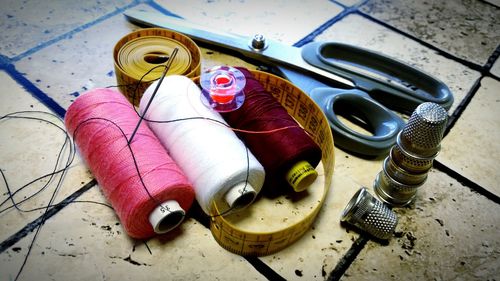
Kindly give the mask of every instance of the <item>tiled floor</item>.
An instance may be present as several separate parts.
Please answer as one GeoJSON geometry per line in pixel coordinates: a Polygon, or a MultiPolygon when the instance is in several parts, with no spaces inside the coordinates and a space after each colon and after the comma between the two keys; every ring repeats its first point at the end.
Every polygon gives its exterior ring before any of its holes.
{"type": "MultiPolygon", "coordinates": [[[[421,69],[446,83],[456,98],[450,112],[450,125],[435,166],[418,195],[416,202],[409,207],[395,210],[399,217],[396,235],[386,244],[381,244],[339,224],[340,213],[359,186],[371,187],[376,174],[380,171],[383,157],[367,160],[335,148],[335,169],[332,186],[321,211],[312,228],[298,241],[280,252],[260,258],[246,258],[230,253],[219,246],[202,222],[191,216],[176,231],[146,241],[135,241],[126,235],[112,209],[89,201],[107,203],[86,166],[78,157],[62,180],[54,202],[64,202],[61,208],[52,208],[50,219],[42,222],[43,209],[23,213],[12,208],[5,183],[0,184],[0,280],[12,280],[21,269],[19,280],[263,280],[270,279],[309,280],[498,280],[500,275],[500,149],[498,140],[500,125],[500,63],[498,59],[500,39],[500,9],[498,1],[463,0],[445,1],[376,0],[252,1],[27,1],[3,0],[0,15],[0,49],[1,115],[23,110],[52,112],[61,117],[76,97],[88,89],[116,84],[112,55],[113,46],[124,35],[138,28],[126,20],[122,14],[126,10],[137,9],[175,14],[197,23],[239,34],[263,33],[286,44],[299,46],[310,41],[339,41],[381,52],[421,69]],[[39,231],[23,268],[23,262],[37,229],[39,231]]],[[[0,167],[10,188],[14,191],[41,175],[52,171],[65,137],[60,129],[37,120],[5,119],[0,122],[0,167]]],[[[21,207],[24,211],[47,205],[59,179],[55,177],[44,190],[48,178],[43,179],[16,194],[15,200],[29,199],[21,207]],[[34,198],[28,196],[38,190],[42,190],[34,198]]],[[[223,64],[256,67],[238,58],[202,47],[202,68],[223,64]]],[[[39,112],[31,112],[24,115],[46,119],[62,125],[58,119],[39,112]]]]}

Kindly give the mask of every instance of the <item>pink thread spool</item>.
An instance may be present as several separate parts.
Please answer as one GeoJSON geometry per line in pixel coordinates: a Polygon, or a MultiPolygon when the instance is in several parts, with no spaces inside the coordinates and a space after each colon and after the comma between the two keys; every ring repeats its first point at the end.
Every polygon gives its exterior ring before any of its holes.
{"type": "Polygon", "coordinates": [[[246,80],[242,72],[235,68],[227,66],[216,66],[202,73],[200,80],[200,84],[202,88],[202,93],[201,97],[204,104],[218,112],[227,112],[236,110],[243,104],[245,97],[243,89],[245,88],[246,80]]]}
{"type": "Polygon", "coordinates": [[[141,239],[148,238],[156,234],[164,233],[177,227],[183,220],[186,212],[190,207],[194,199],[194,190],[182,171],[170,157],[167,152],[144,121],[141,125],[129,146],[128,141],[139,121],[139,117],[125,97],[117,91],[109,89],[95,89],[85,93],[76,99],[66,113],[65,124],[78,146],[79,150],[99,184],[104,194],[115,210],[126,231],[131,237],[141,239]],[[131,151],[132,151],[144,184],[142,183],[137,171],[131,151]]]}

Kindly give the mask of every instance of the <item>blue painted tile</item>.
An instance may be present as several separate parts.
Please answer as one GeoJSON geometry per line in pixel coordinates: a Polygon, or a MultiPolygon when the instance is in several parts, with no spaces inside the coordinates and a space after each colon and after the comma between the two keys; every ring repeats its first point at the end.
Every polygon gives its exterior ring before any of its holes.
{"type": "MultiPolygon", "coordinates": [[[[80,94],[85,91],[97,87],[105,87],[117,84],[114,72],[113,55],[113,48],[120,38],[138,27],[128,22],[123,15],[120,13],[74,34],[69,38],[63,39],[16,62],[15,67],[20,72],[38,88],[52,98],[64,108],[68,107],[71,102],[80,94]]],[[[153,10],[148,5],[140,5],[136,8],[153,10]]]]}
{"type": "Polygon", "coordinates": [[[0,54],[12,58],[29,50],[40,46],[45,42],[51,40],[68,32],[82,25],[95,20],[128,4],[133,1],[127,0],[118,0],[114,1],[104,0],[83,1],[73,0],[68,1],[64,0],[50,1],[33,1],[27,0],[23,1],[9,0],[3,0],[0,12],[0,48],[0,54]]]}

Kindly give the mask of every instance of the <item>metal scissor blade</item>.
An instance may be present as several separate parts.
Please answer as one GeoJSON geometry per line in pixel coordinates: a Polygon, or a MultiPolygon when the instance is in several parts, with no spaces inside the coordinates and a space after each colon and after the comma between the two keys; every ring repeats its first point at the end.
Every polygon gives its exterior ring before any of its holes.
{"type": "Polygon", "coordinates": [[[144,25],[164,28],[182,33],[196,41],[236,51],[246,57],[266,63],[274,63],[282,66],[286,66],[301,72],[313,75],[320,78],[329,80],[333,83],[338,84],[351,88],[355,86],[354,83],[347,79],[308,64],[302,57],[300,48],[295,47],[283,44],[277,41],[266,39],[266,48],[256,50],[251,45],[252,38],[228,33],[222,32],[191,23],[185,20],[175,18],[163,14],[136,10],[132,10],[124,13],[128,20],[144,25]]]}

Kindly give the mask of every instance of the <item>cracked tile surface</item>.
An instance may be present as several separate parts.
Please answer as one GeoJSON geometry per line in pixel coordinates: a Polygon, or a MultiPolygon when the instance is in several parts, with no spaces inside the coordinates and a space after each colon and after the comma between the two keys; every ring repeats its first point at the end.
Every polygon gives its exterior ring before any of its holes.
{"type": "Polygon", "coordinates": [[[370,0],[360,9],[365,13],[414,36],[430,44],[438,47],[460,58],[479,64],[483,66],[500,42],[500,9],[477,0],[469,1],[441,1],[437,0],[417,1],[395,0],[370,0]]]}
{"type": "Polygon", "coordinates": [[[388,245],[382,245],[377,242],[370,241],[346,272],[340,280],[399,280],[403,278],[409,280],[496,280],[500,272],[498,267],[500,243],[498,236],[500,225],[500,206],[481,195],[476,193],[440,172],[432,171],[427,182],[419,189],[415,203],[408,208],[395,209],[399,219],[395,236],[390,240],[388,245]]]}
{"type": "Polygon", "coordinates": [[[255,1],[201,1],[201,0],[185,2],[180,0],[168,1],[160,0],[158,2],[171,12],[180,16],[192,22],[208,26],[215,29],[238,34],[251,36],[257,33],[265,34],[265,36],[282,42],[291,45],[302,39],[325,22],[329,20],[342,11],[341,7],[333,2],[324,0],[302,1],[295,0],[291,1],[279,0],[281,1],[265,1],[261,0],[255,1]]]}
{"type": "Polygon", "coordinates": [[[500,120],[500,82],[487,77],[481,80],[481,86],[474,97],[442,143],[442,150],[438,156],[438,160],[467,178],[485,188],[497,196],[500,196],[500,175],[498,168],[500,165],[500,144],[497,140],[499,136],[500,120]]]}
{"type": "Polygon", "coordinates": [[[0,53],[9,57],[14,57],[33,48],[37,47],[44,42],[52,40],[81,26],[114,11],[119,8],[131,2],[126,0],[110,1],[52,1],[50,5],[46,3],[37,1],[26,1],[4,0],[2,3],[2,12],[0,12],[0,29],[3,31],[0,36],[0,53]]]}
{"type": "MultiPolygon", "coordinates": [[[[500,160],[496,139],[498,127],[499,58],[493,64],[489,75],[476,70],[492,57],[500,39],[498,1],[449,1],[357,0],[273,1],[95,1],[53,1],[49,4],[35,1],[14,1],[6,0],[0,13],[0,80],[2,84],[0,114],[21,110],[51,110],[32,95],[45,94],[66,109],[79,94],[88,89],[116,84],[112,55],[113,48],[119,38],[139,27],[126,21],[120,12],[126,8],[152,11],[163,9],[204,25],[242,34],[253,34],[256,30],[291,46],[306,36],[315,41],[339,41],[384,53],[433,75],[449,86],[456,98],[449,115],[460,114],[457,122],[443,141],[438,160],[445,168],[458,173],[470,181],[498,194],[499,181],[497,167],[500,160]],[[349,7],[362,4],[361,8],[344,15],[336,22],[330,21],[349,7]],[[421,40],[424,44],[377,22],[372,17],[421,40]],[[476,83],[480,83],[478,91],[464,109],[464,104],[476,83]],[[428,47],[425,42],[453,56],[449,57],[428,47]],[[314,33],[320,26],[325,29],[319,34],[314,33]]],[[[134,241],[125,234],[113,210],[108,207],[98,185],[92,187],[45,222],[36,241],[20,280],[141,280],[172,280],[266,280],[266,271],[289,280],[326,280],[359,236],[358,232],[340,224],[340,213],[359,187],[366,186],[373,195],[373,180],[382,167],[383,156],[366,160],[335,147],[335,170],[331,189],[316,221],[301,239],[280,252],[257,259],[261,267],[223,249],[214,239],[209,229],[190,216],[174,232],[144,241],[134,241]]],[[[417,200],[409,208],[395,209],[400,219],[395,235],[387,245],[369,241],[346,271],[341,280],[498,280],[500,205],[439,170],[432,169],[426,182],[417,193],[417,200]]],[[[0,122],[0,167],[13,187],[20,187],[35,175],[49,172],[60,146],[58,131],[49,129],[39,122],[0,122]]],[[[3,208],[12,205],[1,183],[0,222],[3,226],[0,230],[0,280],[12,280],[20,267],[34,233],[29,231],[12,245],[4,246],[4,241],[40,217],[42,211],[20,213],[12,208],[2,213],[3,208]]],[[[84,164],[77,160],[71,168],[56,198],[58,203],[92,179],[84,164]]],[[[202,51],[202,69],[221,64],[257,67],[240,58],[204,47],[202,51]]],[[[24,204],[24,208],[42,208],[49,200],[53,186],[24,204]]],[[[26,190],[18,200],[34,190],[26,190]]]]}

